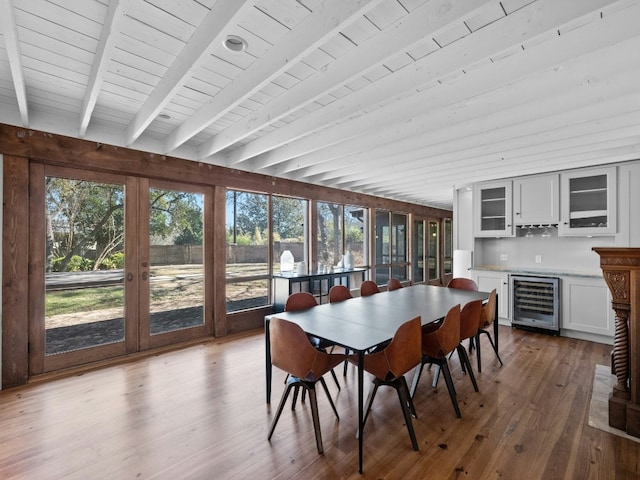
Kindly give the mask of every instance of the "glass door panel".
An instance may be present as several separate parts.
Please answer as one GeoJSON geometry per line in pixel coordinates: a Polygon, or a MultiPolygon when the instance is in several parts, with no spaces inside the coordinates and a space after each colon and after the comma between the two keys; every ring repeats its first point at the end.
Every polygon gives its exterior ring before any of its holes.
{"type": "Polygon", "coordinates": [[[204,325],[204,296],[203,215],[204,195],[200,193],[186,192],[155,188],[150,188],[149,196],[150,220],[149,224],[150,260],[149,278],[150,298],[150,335],[204,325]]]}
{"type": "Polygon", "coordinates": [[[428,278],[431,283],[440,279],[440,261],[439,238],[439,222],[436,220],[428,220],[428,234],[427,238],[428,244],[427,250],[428,260],[428,278]]]}
{"type": "Polygon", "coordinates": [[[424,229],[424,221],[420,220],[416,220],[414,223],[413,263],[413,283],[422,283],[425,279],[425,269],[424,252],[425,248],[424,229]]]}
{"type": "Polygon", "coordinates": [[[124,206],[125,188],[123,184],[64,178],[56,176],[45,176],[45,273],[44,334],[45,356],[54,355],[104,345],[124,342],[125,332],[124,238],[125,234],[124,206]]]}
{"type": "Polygon", "coordinates": [[[189,185],[140,179],[140,238],[138,264],[140,271],[140,293],[139,332],[141,349],[156,347],[205,336],[211,329],[212,322],[205,313],[213,307],[207,307],[207,278],[204,258],[210,258],[206,250],[205,232],[206,188],[189,185]]]}

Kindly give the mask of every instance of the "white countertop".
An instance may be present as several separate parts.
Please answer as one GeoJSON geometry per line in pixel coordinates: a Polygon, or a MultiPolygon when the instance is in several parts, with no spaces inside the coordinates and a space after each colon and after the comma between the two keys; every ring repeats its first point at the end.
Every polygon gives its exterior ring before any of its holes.
{"type": "Polygon", "coordinates": [[[546,268],[539,268],[541,269],[526,267],[505,266],[489,265],[479,265],[471,267],[471,270],[501,272],[513,274],[533,275],[542,276],[571,276],[597,278],[603,278],[602,272],[571,271],[567,270],[554,270],[546,268]]]}

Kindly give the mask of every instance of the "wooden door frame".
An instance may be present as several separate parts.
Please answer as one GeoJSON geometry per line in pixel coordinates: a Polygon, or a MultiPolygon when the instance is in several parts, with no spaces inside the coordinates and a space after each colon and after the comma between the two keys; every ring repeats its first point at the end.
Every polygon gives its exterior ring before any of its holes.
{"type": "Polygon", "coordinates": [[[149,246],[141,247],[141,238],[148,238],[148,207],[145,214],[142,206],[148,197],[149,186],[178,190],[192,191],[204,194],[204,223],[213,222],[213,187],[163,181],[151,181],[147,178],[87,170],[30,162],[29,227],[29,341],[29,376],[40,374],[114,358],[141,351],[213,335],[213,303],[214,289],[210,287],[213,280],[213,261],[208,265],[206,259],[213,258],[213,230],[204,228],[204,240],[203,262],[205,274],[204,325],[152,336],[148,335],[150,322],[140,320],[146,309],[146,318],[149,318],[148,301],[145,308],[140,296],[145,287],[141,277],[145,271],[143,264],[149,265],[149,246]],[[45,278],[44,273],[46,258],[45,245],[45,180],[46,176],[119,184],[125,188],[125,230],[135,225],[138,230],[132,235],[125,233],[125,304],[123,312],[125,319],[125,337],[123,341],[51,355],[45,355],[45,278]]]}

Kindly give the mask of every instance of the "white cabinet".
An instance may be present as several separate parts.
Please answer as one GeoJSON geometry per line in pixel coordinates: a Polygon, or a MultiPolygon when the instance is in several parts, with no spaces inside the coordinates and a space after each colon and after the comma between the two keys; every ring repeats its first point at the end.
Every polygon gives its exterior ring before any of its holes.
{"type": "Polygon", "coordinates": [[[515,225],[537,224],[536,225],[558,224],[559,220],[559,196],[560,192],[559,185],[559,174],[551,174],[528,177],[513,180],[513,217],[515,225]]]}
{"type": "Polygon", "coordinates": [[[560,321],[562,335],[607,343],[613,343],[615,331],[615,316],[611,304],[611,298],[609,290],[603,278],[589,277],[562,277],[561,292],[562,315],[560,321]]]}
{"type": "Polygon", "coordinates": [[[559,235],[608,235],[616,233],[617,208],[616,167],[607,167],[569,172],[561,174],[561,220],[558,231],[559,235]]]}
{"type": "Polygon", "coordinates": [[[472,276],[474,280],[477,283],[479,291],[490,292],[495,288],[498,296],[498,314],[499,318],[510,320],[509,301],[509,275],[508,273],[479,270],[472,270],[472,276]]]}
{"type": "Polygon", "coordinates": [[[512,216],[512,181],[502,181],[475,185],[473,198],[474,210],[474,232],[476,237],[505,237],[514,236],[512,216]]]}

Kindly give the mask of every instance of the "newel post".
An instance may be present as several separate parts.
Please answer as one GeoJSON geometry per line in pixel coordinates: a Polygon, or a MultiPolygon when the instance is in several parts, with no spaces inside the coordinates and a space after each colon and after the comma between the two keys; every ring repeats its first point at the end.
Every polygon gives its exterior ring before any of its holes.
{"type": "Polygon", "coordinates": [[[611,355],[612,371],[618,381],[609,396],[609,425],[625,431],[631,435],[640,437],[640,316],[638,310],[640,306],[640,248],[597,248],[592,248],[600,257],[600,264],[604,277],[612,296],[612,307],[615,312],[615,333],[613,349],[611,355]]]}

